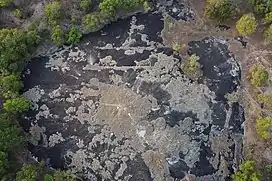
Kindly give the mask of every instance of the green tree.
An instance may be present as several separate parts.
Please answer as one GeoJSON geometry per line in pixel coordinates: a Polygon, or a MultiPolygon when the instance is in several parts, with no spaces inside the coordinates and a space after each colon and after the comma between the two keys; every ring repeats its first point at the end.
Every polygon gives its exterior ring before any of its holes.
{"type": "Polygon", "coordinates": [[[53,175],[54,179],[54,180],[59,181],[76,181],[76,179],[74,175],[72,173],[64,171],[55,171],[53,175]]]}
{"type": "Polygon", "coordinates": [[[8,161],[8,154],[6,152],[0,151],[0,178],[3,177],[4,174],[6,173],[9,166],[8,161]]]}
{"type": "Polygon", "coordinates": [[[6,98],[13,98],[19,95],[19,91],[23,86],[22,80],[21,82],[20,77],[18,74],[10,74],[12,75],[5,76],[0,78],[0,83],[1,91],[2,95],[6,98]]]}
{"type": "Polygon", "coordinates": [[[199,57],[195,55],[192,55],[186,59],[182,67],[182,72],[183,70],[184,74],[193,79],[197,79],[201,77],[203,73],[201,69],[201,66],[199,62],[198,62],[200,58],[199,57]]]}
{"type": "Polygon", "coordinates": [[[21,113],[25,111],[29,110],[30,106],[30,103],[26,98],[22,97],[17,97],[19,98],[15,98],[7,100],[3,105],[5,110],[11,113],[21,113]]]}
{"type": "Polygon", "coordinates": [[[87,30],[93,31],[98,30],[101,24],[100,19],[100,14],[98,13],[91,13],[93,14],[88,14],[84,16],[83,21],[83,27],[87,30]]]}
{"type": "Polygon", "coordinates": [[[54,179],[52,175],[48,174],[47,174],[45,175],[44,176],[43,181],[54,181],[54,179]]]}
{"type": "Polygon", "coordinates": [[[256,121],[256,127],[257,135],[262,139],[267,140],[271,138],[271,135],[270,130],[272,127],[272,122],[271,117],[267,116],[268,117],[263,117],[259,116],[259,117],[256,121]]]}
{"type": "Polygon", "coordinates": [[[21,136],[19,134],[19,130],[17,126],[13,126],[3,129],[0,130],[0,151],[7,152],[13,150],[13,149],[21,144],[23,140],[21,136]]]}
{"type": "Polygon", "coordinates": [[[51,37],[51,38],[55,44],[56,43],[59,47],[60,46],[64,43],[64,35],[65,35],[60,26],[58,25],[54,27],[53,30],[51,37]]]}
{"type": "Polygon", "coordinates": [[[237,21],[236,26],[237,29],[240,34],[244,36],[252,34],[255,32],[256,32],[257,24],[255,17],[251,14],[247,14],[245,15],[244,15],[237,21]]]}
{"type": "Polygon", "coordinates": [[[13,0],[0,0],[0,8],[3,7],[8,6],[12,4],[13,0]]]}
{"type": "Polygon", "coordinates": [[[262,86],[266,84],[269,78],[269,74],[268,73],[263,67],[259,66],[253,66],[255,67],[251,68],[250,73],[250,80],[251,84],[258,87],[262,86]]]}
{"type": "Polygon", "coordinates": [[[52,1],[45,5],[45,14],[47,18],[48,22],[50,25],[54,25],[58,24],[59,20],[60,22],[61,14],[61,5],[59,1],[52,1]]]}
{"type": "Polygon", "coordinates": [[[266,7],[267,2],[266,4],[263,0],[249,0],[249,3],[253,6],[254,10],[255,13],[261,15],[265,14],[267,10],[267,5],[266,7]]]}
{"type": "Polygon", "coordinates": [[[16,173],[16,181],[36,181],[39,175],[39,174],[41,167],[39,165],[35,164],[25,164],[21,169],[20,171],[16,173]]]}
{"type": "Polygon", "coordinates": [[[68,33],[67,38],[67,43],[71,44],[78,43],[79,43],[80,40],[82,36],[82,33],[74,26],[72,26],[68,33]]]}
{"type": "Polygon", "coordinates": [[[263,104],[266,109],[271,109],[272,107],[272,94],[258,94],[257,97],[258,102],[261,104],[263,104]]]}
{"type": "Polygon", "coordinates": [[[265,31],[263,37],[264,35],[264,38],[267,43],[271,43],[272,41],[272,25],[270,25],[265,31]]]}
{"type": "Polygon", "coordinates": [[[23,62],[28,56],[30,52],[32,47],[36,44],[38,39],[38,35],[33,31],[30,33],[24,31],[19,29],[9,29],[4,28],[0,29],[0,50],[1,54],[0,59],[0,71],[1,73],[5,73],[8,71],[13,71],[18,69],[14,68],[13,69],[14,65],[16,65],[23,62]]]}
{"type": "Polygon", "coordinates": [[[228,0],[207,0],[207,5],[205,9],[205,15],[209,18],[218,22],[219,23],[223,23],[228,20],[234,17],[236,17],[235,16],[237,12],[237,8],[235,4],[228,0]]]}
{"type": "Polygon", "coordinates": [[[270,24],[272,21],[272,12],[265,14],[265,19],[264,17],[265,23],[270,24]]]}
{"type": "Polygon", "coordinates": [[[255,162],[251,160],[247,160],[249,161],[246,161],[239,166],[239,170],[232,176],[233,180],[234,181],[260,181],[260,173],[257,171],[255,162]]]}
{"type": "Polygon", "coordinates": [[[89,11],[91,9],[92,5],[92,0],[81,0],[80,5],[81,8],[85,11],[89,11]]]}

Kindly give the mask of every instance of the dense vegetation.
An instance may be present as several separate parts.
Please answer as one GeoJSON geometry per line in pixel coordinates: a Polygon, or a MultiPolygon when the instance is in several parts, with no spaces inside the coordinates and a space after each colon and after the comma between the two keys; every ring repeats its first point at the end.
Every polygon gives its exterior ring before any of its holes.
{"type": "Polygon", "coordinates": [[[247,15],[243,15],[237,22],[236,27],[238,31],[240,34],[245,36],[246,35],[250,35],[256,32],[257,24],[257,23],[254,16],[251,14],[245,14],[247,15]]]}
{"type": "Polygon", "coordinates": [[[239,166],[239,170],[233,175],[233,181],[260,181],[260,173],[256,171],[256,165],[254,161],[250,160],[249,160],[247,161],[246,161],[242,164],[239,166]]]}
{"type": "Polygon", "coordinates": [[[195,80],[199,79],[202,75],[203,74],[202,72],[200,63],[198,62],[200,58],[199,57],[195,55],[192,55],[186,59],[182,67],[182,70],[186,76],[187,75],[190,78],[195,80]]]}

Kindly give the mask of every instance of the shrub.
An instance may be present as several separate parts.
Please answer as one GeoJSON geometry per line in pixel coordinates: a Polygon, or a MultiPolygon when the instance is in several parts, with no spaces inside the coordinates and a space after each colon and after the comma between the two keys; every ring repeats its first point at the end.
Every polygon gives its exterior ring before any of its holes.
{"type": "Polygon", "coordinates": [[[143,6],[145,10],[146,11],[150,11],[152,9],[150,5],[147,1],[144,1],[143,6]]]}
{"type": "Polygon", "coordinates": [[[7,100],[3,105],[5,110],[11,113],[21,113],[25,111],[29,110],[30,106],[30,103],[26,98],[22,97],[17,97],[19,98],[15,98],[7,100]]]}
{"type": "Polygon", "coordinates": [[[265,14],[265,20],[264,18],[265,22],[265,23],[270,24],[272,21],[272,12],[265,14]]]}
{"type": "Polygon", "coordinates": [[[262,67],[260,66],[254,66],[250,71],[250,81],[252,85],[259,87],[265,85],[267,83],[269,76],[268,72],[262,67]]]}
{"type": "Polygon", "coordinates": [[[71,44],[78,43],[80,40],[82,36],[82,34],[76,27],[72,26],[68,33],[67,38],[67,43],[71,44]]]}
{"type": "Polygon", "coordinates": [[[272,41],[272,25],[270,25],[265,31],[263,37],[264,35],[264,38],[267,43],[271,43],[272,41]]]}
{"type": "Polygon", "coordinates": [[[61,46],[64,42],[64,33],[59,25],[58,25],[54,27],[53,30],[51,37],[52,41],[58,45],[59,46],[61,46]]]}
{"type": "Polygon", "coordinates": [[[0,129],[0,151],[7,152],[14,150],[14,148],[18,146],[22,143],[23,139],[22,138],[19,134],[19,130],[18,127],[14,126],[10,126],[4,129],[0,129]]]}
{"type": "Polygon", "coordinates": [[[239,170],[233,175],[232,174],[233,181],[260,181],[260,173],[257,171],[256,166],[254,161],[249,160],[247,161],[246,161],[239,166],[239,170]]]}
{"type": "Polygon", "coordinates": [[[49,24],[54,25],[58,24],[59,20],[60,22],[61,14],[61,6],[60,2],[56,1],[52,1],[54,2],[51,2],[45,5],[45,14],[47,18],[49,24]]]}
{"type": "Polygon", "coordinates": [[[91,9],[92,5],[92,0],[81,0],[80,5],[81,8],[85,11],[89,11],[91,9]]]}
{"type": "Polygon", "coordinates": [[[18,18],[22,18],[22,13],[20,9],[15,9],[13,12],[14,16],[16,16],[18,18]]]}
{"type": "Polygon", "coordinates": [[[48,174],[47,174],[45,175],[44,176],[43,181],[54,181],[54,179],[52,175],[48,174]]]}
{"type": "Polygon", "coordinates": [[[244,36],[252,34],[255,32],[256,32],[257,24],[257,23],[254,16],[250,14],[245,14],[247,15],[244,15],[237,21],[236,26],[237,29],[240,34],[244,36]]]}
{"type": "Polygon", "coordinates": [[[8,163],[8,154],[6,152],[0,151],[0,177],[2,177],[6,172],[9,166],[8,163]]]}
{"type": "Polygon", "coordinates": [[[240,97],[240,93],[238,92],[233,92],[231,93],[227,93],[225,96],[225,97],[228,101],[228,103],[230,106],[234,103],[239,101],[240,97]]]}
{"type": "Polygon", "coordinates": [[[216,21],[219,23],[223,23],[231,18],[233,18],[236,14],[236,7],[228,0],[208,0],[207,6],[206,6],[205,10],[205,14],[207,17],[216,21]]]}
{"type": "Polygon", "coordinates": [[[101,23],[100,20],[100,14],[98,13],[91,13],[93,14],[88,14],[85,16],[84,17],[83,21],[83,25],[85,29],[90,31],[94,31],[99,29],[101,23]]]}
{"type": "Polygon", "coordinates": [[[260,104],[263,104],[265,108],[267,108],[271,109],[272,107],[272,94],[258,94],[257,97],[257,99],[260,104]]]}
{"type": "Polygon", "coordinates": [[[54,175],[53,173],[54,180],[59,181],[76,181],[75,177],[72,173],[64,171],[55,171],[54,175]]]}
{"type": "Polygon", "coordinates": [[[0,71],[1,73],[5,73],[8,71],[12,71],[13,70],[12,65],[17,64],[23,62],[23,60],[27,58],[30,52],[33,45],[35,45],[38,40],[38,38],[37,34],[33,31],[29,33],[22,30],[16,29],[10,29],[2,28],[4,29],[0,29],[0,50],[1,54],[0,59],[0,71]]]}
{"type": "Polygon", "coordinates": [[[23,84],[20,79],[20,76],[15,74],[11,74],[11,75],[3,77],[0,78],[0,82],[1,92],[5,98],[13,98],[19,95],[19,91],[23,86],[23,84]]]}
{"type": "Polygon", "coordinates": [[[180,44],[176,42],[174,44],[173,42],[172,48],[174,51],[179,53],[185,49],[186,45],[184,44],[180,44]]]}
{"type": "Polygon", "coordinates": [[[3,7],[8,6],[12,4],[13,0],[0,0],[0,7],[3,7]]]}
{"type": "Polygon", "coordinates": [[[261,14],[259,15],[264,14],[265,14],[267,8],[266,5],[263,0],[249,0],[249,3],[253,6],[254,10],[254,12],[257,14],[261,14]]]}
{"type": "Polygon", "coordinates": [[[193,55],[189,57],[185,60],[183,67],[182,65],[182,70],[184,73],[184,74],[193,79],[197,79],[201,77],[203,73],[202,72],[200,63],[198,62],[199,58],[198,56],[194,55],[193,55]]]}
{"type": "Polygon", "coordinates": [[[39,175],[39,172],[41,168],[39,165],[33,164],[25,164],[21,169],[18,173],[17,171],[16,177],[16,181],[36,181],[39,175]]]}
{"type": "Polygon", "coordinates": [[[260,138],[265,140],[270,139],[271,135],[270,137],[270,130],[272,127],[272,122],[271,117],[268,116],[263,118],[263,117],[260,116],[256,121],[256,128],[257,134],[260,138]]]}

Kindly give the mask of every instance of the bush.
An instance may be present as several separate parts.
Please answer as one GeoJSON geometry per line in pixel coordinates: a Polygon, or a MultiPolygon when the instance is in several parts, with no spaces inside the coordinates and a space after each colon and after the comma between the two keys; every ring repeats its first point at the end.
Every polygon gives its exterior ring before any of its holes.
{"type": "Polygon", "coordinates": [[[78,43],[80,40],[82,36],[82,34],[76,27],[72,26],[68,33],[67,38],[67,43],[71,44],[78,43]]]}
{"type": "Polygon", "coordinates": [[[20,9],[15,9],[13,12],[14,16],[16,16],[18,18],[22,18],[22,13],[20,9]]]}
{"type": "Polygon", "coordinates": [[[91,9],[92,5],[92,0],[81,0],[80,5],[81,8],[85,11],[89,11],[91,9]]]}
{"type": "Polygon", "coordinates": [[[17,171],[16,177],[16,181],[36,181],[39,175],[39,173],[41,169],[40,165],[32,164],[25,164],[21,169],[18,173],[17,171]]]}
{"type": "Polygon", "coordinates": [[[239,166],[239,170],[233,175],[232,174],[233,181],[260,181],[260,173],[257,171],[256,166],[254,161],[249,160],[247,161],[246,161],[239,166]]]}
{"type": "Polygon", "coordinates": [[[38,40],[38,36],[35,31],[27,32],[17,29],[10,29],[2,28],[4,29],[0,29],[0,50],[1,54],[0,59],[0,73],[4,73],[4,74],[10,71],[15,71],[14,65],[16,65],[23,62],[28,56],[30,52],[32,47],[36,44],[38,40]]]}
{"type": "Polygon", "coordinates": [[[11,126],[4,129],[0,129],[0,151],[7,152],[14,150],[14,148],[18,146],[22,143],[23,139],[22,138],[19,134],[19,130],[18,127],[14,126],[11,126]]]}
{"type": "Polygon", "coordinates": [[[264,18],[265,23],[270,24],[272,21],[272,12],[265,14],[265,20],[264,18]]]}
{"type": "Polygon", "coordinates": [[[250,71],[250,81],[252,85],[259,87],[265,85],[267,83],[269,76],[268,72],[262,67],[260,66],[254,66],[250,71]]]}
{"type": "Polygon", "coordinates": [[[75,176],[71,173],[64,171],[55,171],[54,175],[53,173],[54,180],[59,181],[76,181],[75,176]]]}
{"type": "Polygon", "coordinates": [[[21,113],[25,111],[28,111],[30,107],[30,103],[26,98],[22,97],[17,97],[19,98],[10,99],[6,101],[3,105],[5,110],[11,113],[21,113]]]}
{"type": "Polygon", "coordinates": [[[11,74],[11,75],[3,77],[0,78],[0,80],[1,94],[6,98],[13,98],[19,95],[19,92],[23,85],[22,81],[20,80],[20,76],[15,74],[11,74]]]}
{"type": "Polygon", "coordinates": [[[83,22],[83,26],[86,30],[93,31],[98,30],[101,25],[100,18],[100,14],[98,13],[91,13],[93,14],[88,14],[85,16],[84,17],[83,22]]]}
{"type": "Polygon", "coordinates": [[[207,6],[206,6],[205,10],[205,14],[207,17],[216,21],[219,23],[223,23],[228,20],[234,17],[235,17],[236,13],[236,8],[234,4],[230,4],[232,3],[228,0],[208,0],[207,6]]]}
{"type": "Polygon", "coordinates": [[[254,12],[257,14],[261,14],[259,15],[265,14],[267,8],[266,5],[263,0],[249,0],[249,3],[253,6],[254,10],[254,12]]]}
{"type": "Polygon", "coordinates": [[[150,11],[152,9],[150,5],[147,1],[144,1],[143,8],[144,6],[145,11],[150,11]]]}
{"type": "Polygon", "coordinates": [[[201,77],[203,73],[201,69],[201,66],[199,62],[198,63],[199,57],[195,55],[193,55],[189,57],[185,60],[183,67],[182,65],[182,70],[184,73],[186,75],[192,79],[197,79],[201,77]]]}
{"type": "Polygon", "coordinates": [[[257,97],[257,99],[260,104],[263,104],[265,108],[267,108],[271,109],[272,107],[272,94],[258,94],[257,97]]]}
{"type": "Polygon", "coordinates": [[[233,92],[231,93],[227,93],[225,96],[225,97],[227,100],[230,107],[233,103],[238,102],[239,102],[240,97],[240,93],[238,92],[233,92]]]}
{"type": "Polygon", "coordinates": [[[2,178],[5,173],[6,173],[9,166],[8,161],[8,154],[5,152],[0,151],[0,177],[2,178]]]}
{"type": "Polygon", "coordinates": [[[8,6],[12,4],[13,0],[0,0],[0,8],[3,7],[8,6]]]}
{"type": "Polygon", "coordinates": [[[176,42],[174,44],[173,42],[172,48],[174,51],[179,53],[183,51],[186,47],[186,45],[184,44],[180,44],[176,42]]]}
{"type": "Polygon", "coordinates": [[[237,21],[236,26],[237,29],[240,34],[244,36],[252,34],[255,32],[256,32],[257,24],[257,23],[254,16],[250,14],[245,14],[247,15],[244,15],[237,21]]]}
{"type": "Polygon", "coordinates": [[[50,25],[54,25],[58,24],[59,20],[60,22],[61,14],[61,6],[60,2],[56,1],[52,1],[54,2],[51,2],[45,5],[45,14],[47,18],[48,22],[50,25]]]}
{"type": "Polygon", "coordinates": [[[263,117],[260,116],[256,121],[256,128],[257,134],[261,139],[266,140],[270,139],[271,135],[270,134],[270,130],[272,127],[272,122],[271,117],[268,116],[263,118],[263,117]]]}
{"type": "Polygon", "coordinates": [[[54,27],[53,30],[51,37],[52,41],[59,46],[61,46],[64,42],[64,33],[59,25],[58,25],[54,27]]]}
{"type": "Polygon", "coordinates": [[[48,174],[47,174],[45,175],[44,176],[43,181],[54,181],[54,179],[52,175],[48,174]]]}
{"type": "Polygon", "coordinates": [[[271,43],[272,41],[272,25],[270,25],[265,31],[263,37],[264,35],[264,38],[267,43],[271,43]]]}

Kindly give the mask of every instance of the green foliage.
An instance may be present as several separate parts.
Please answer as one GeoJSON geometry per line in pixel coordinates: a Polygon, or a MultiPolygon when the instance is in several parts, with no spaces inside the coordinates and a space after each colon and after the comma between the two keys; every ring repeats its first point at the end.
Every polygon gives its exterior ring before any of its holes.
{"type": "Polygon", "coordinates": [[[45,14],[47,18],[48,22],[50,25],[54,25],[58,24],[59,20],[60,22],[61,14],[61,5],[59,1],[52,1],[45,5],[45,14]]]}
{"type": "Polygon", "coordinates": [[[270,23],[272,22],[272,12],[265,14],[265,18],[264,19],[265,23],[269,24],[270,23]]]}
{"type": "Polygon", "coordinates": [[[19,134],[19,130],[16,126],[12,126],[5,129],[1,129],[0,132],[0,151],[6,152],[10,151],[21,144],[23,140],[21,136],[19,134]]]}
{"type": "Polygon", "coordinates": [[[257,171],[255,162],[250,160],[246,161],[239,166],[239,170],[233,175],[232,174],[233,181],[260,181],[260,173],[257,171]]]}
{"type": "Polygon", "coordinates": [[[272,122],[271,117],[268,116],[263,118],[263,117],[260,116],[256,121],[256,128],[257,134],[261,139],[266,140],[270,139],[271,135],[270,134],[270,130],[272,127],[272,122]]]}
{"type": "Polygon", "coordinates": [[[74,175],[72,173],[64,171],[55,171],[54,175],[53,173],[54,180],[59,181],[76,181],[76,179],[74,175]]]}
{"type": "Polygon", "coordinates": [[[240,34],[244,36],[252,34],[255,32],[256,32],[257,24],[257,23],[254,16],[250,14],[246,14],[244,15],[237,21],[236,26],[237,29],[240,34]]]}
{"type": "Polygon", "coordinates": [[[150,11],[152,9],[150,5],[147,1],[144,1],[143,6],[145,10],[146,11],[150,11]]]}
{"type": "Polygon", "coordinates": [[[88,11],[91,9],[92,5],[92,0],[81,0],[80,5],[80,6],[83,10],[88,11]]]}
{"type": "Polygon", "coordinates": [[[263,105],[267,110],[267,108],[270,109],[272,108],[272,94],[258,94],[257,97],[258,102],[261,104],[263,104],[263,105]]]}
{"type": "Polygon", "coordinates": [[[268,0],[249,0],[249,2],[253,7],[255,13],[260,15],[264,15],[266,13],[270,12],[272,9],[272,2],[270,0],[266,1],[268,0]]]}
{"type": "Polygon", "coordinates": [[[65,35],[60,26],[58,25],[54,27],[53,30],[51,37],[51,38],[55,44],[56,43],[59,47],[60,46],[64,43],[64,35],[65,35]]]}
{"type": "Polygon", "coordinates": [[[207,17],[216,21],[219,23],[223,23],[228,20],[234,17],[235,17],[236,13],[236,8],[234,4],[233,4],[228,0],[208,0],[207,5],[205,9],[205,14],[207,17]]]}
{"type": "Polygon", "coordinates": [[[15,9],[13,12],[14,15],[18,18],[22,18],[22,13],[20,9],[15,9]]]}
{"type": "Polygon", "coordinates": [[[184,73],[184,74],[193,79],[197,79],[201,77],[203,73],[201,69],[201,66],[199,62],[198,63],[199,57],[195,55],[192,55],[186,59],[184,65],[182,66],[182,70],[184,73]]]}
{"type": "Polygon", "coordinates": [[[263,37],[264,35],[264,38],[267,43],[271,43],[272,41],[272,25],[270,25],[265,31],[263,37]]]}
{"type": "Polygon", "coordinates": [[[22,97],[17,97],[19,98],[15,98],[7,100],[3,105],[5,110],[11,113],[21,113],[25,111],[29,110],[30,106],[30,103],[26,98],[22,97]]]}
{"type": "Polygon", "coordinates": [[[85,17],[84,15],[83,22],[83,26],[86,30],[93,31],[98,30],[101,25],[101,14],[99,13],[93,13],[89,14],[88,13],[85,17]]]}
{"type": "Polygon", "coordinates": [[[0,151],[0,177],[4,175],[6,173],[9,166],[8,163],[8,154],[5,152],[0,151]]]}
{"type": "Polygon", "coordinates": [[[3,7],[8,6],[12,4],[13,0],[0,0],[0,8],[3,7]]]}
{"type": "Polygon", "coordinates": [[[40,165],[34,164],[25,164],[21,169],[18,173],[17,171],[16,177],[16,181],[36,181],[39,175],[39,172],[41,168],[40,165]]]}
{"type": "Polygon", "coordinates": [[[38,40],[38,36],[35,31],[27,32],[17,29],[8,29],[2,28],[4,29],[0,29],[0,50],[1,54],[0,59],[0,71],[1,73],[5,73],[8,71],[14,71],[18,69],[14,68],[14,66],[24,61],[28,56],[32,47],[36,44],[38,40]]]}
{"type": "Polygon", "coordinates": [[[44,176],[43,181],[54,181],[54,179],[52,175],[48,174],[47,174],[45,175],[44,176]]]}
{"type": "Polygon", "coordinates": [[[238,92],[233,92],[231,93],[227,93],[225,96],[225,97],[228,101],[228,103],[230,106],[234,103],[239,101],[240,97],[240,93],[238,92]]]}
{"type": "Polygon", "coordinates": [[[23,86],[23,84],[21,80],[20,81],[20,76],[16,74],[10,74],[12,75],[5,76],[0,78],[0,82],[1,94],[6,98],[13,98],[19,95],[19,91],[23,86]]]}
{"type": "Polygon", "coordinates": [[[103,12],[108,14],[115,15],[118,10],[133,10],[139,6],[143,6],[144,2],[144,0],[102,0],[99,5],[99,9],[103,12]]]}
{"type": "Polygon", "coordinates": [[[69,31],[67,37],[67,43],[71,44],[78,43],[80,40],[82,36],[82,34],[76,27],[72,26],[69,31]]]}
{"type": "Polygon", "coordinates": [[[268,72],[262,67],[260,66],[253,66],[255,67],[251,68],[250,73],[250,80],[251,84],[258,87],[263,86],[267,83],[269,76],[268,72]]]}
{"type": "Polygon", "coordinates": [[[184,49],[186,45],[184,44],[180,44],[176,42],[174,44],[173,42],[172,48],[174,51],[180,53],[183,49],[184,51],[184,49]]]}

